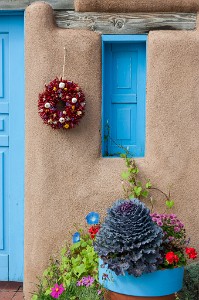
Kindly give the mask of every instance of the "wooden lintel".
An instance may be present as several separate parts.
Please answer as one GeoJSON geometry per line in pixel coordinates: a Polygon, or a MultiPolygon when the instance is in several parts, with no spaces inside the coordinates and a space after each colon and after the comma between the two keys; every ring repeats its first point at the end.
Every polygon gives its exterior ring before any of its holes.
{"type": "MultiPolygon", "coordinates": [[[[23,10],[32,3],[39,0],[0,0],[0,10],[23,10]]],[[[70,10],[74,10],[74,0],[45,0],[45,2],[49,3],[53,8],[59,10],[59,9],[70,10]]]]}
{"type": "Polygon", "coordinates": [[[112,13],[83,13],[71,11],[55,11],[55,20],[58,27],[70,29],[85,29],[97,32],[104,34],[140,34],[147,33],[152,30],[194,30],[196,27],[196,23],[197,13],[126,13],[122,14],[112,13]]]}

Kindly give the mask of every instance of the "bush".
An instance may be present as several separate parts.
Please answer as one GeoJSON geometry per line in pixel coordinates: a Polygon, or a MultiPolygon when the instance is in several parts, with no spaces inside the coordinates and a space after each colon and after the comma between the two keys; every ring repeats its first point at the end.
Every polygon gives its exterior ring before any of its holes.
{"type": "Polygon", "coordinates": [[[50,263],[48,267],[44,272],[42,278],[40,278],[37,291],[33,294],[32,300],[49,300],[54,298],[75,300],[101,300],[104,294],[98,281],[98,257],[93,248],[93,242],[90,235],[82,233],[80,239],[76,239],[75,243],[68,247],[68,245],[61,250],[61,255],[60,259],[50,259],[50,263]]]}
{"type": "Polygon", "coordinates": [[[193,263],[185,267],[185,273],[183,287],[182,291],[179,294],[179,299],[182,300],[199,300],[199,262],[195,262],[197,263],[193,263]]]}

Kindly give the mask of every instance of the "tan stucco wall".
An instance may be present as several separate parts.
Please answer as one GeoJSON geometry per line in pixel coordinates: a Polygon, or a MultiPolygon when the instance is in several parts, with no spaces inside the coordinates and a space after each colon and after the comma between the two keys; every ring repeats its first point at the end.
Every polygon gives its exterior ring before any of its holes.
{"type": "MultiPolygon", "coordinates": [[[[70,239],[74,229],[73,223],[84,224],[84,217],[89,211],[94,210],[102,213],[109,204],[122,195],[120,175],[125,166],[121,159],[101,158],[100,151],[101,73],[101,48],[100,35],[94,32],[62,29],[54,27],[52,9],[48,4],[40,3],[35,3],[26,10],[26,169],[25,202],[25,290],[26,299],[30,299],[30,292],[35,289],[36,276],[40,274],[48,262],[49,256],[59,249],[65,239],[70,239]],[[66,66],[66,78],[79,83],[84,90],[87,100],[86,115],[82,120],[78,128],[68,131],[54,130],[43,124],[37,112],[37,99],[45,84],[61,73],[65,45],[67,49],[66,66]]],[[[149,33],[147,65],[148,71],[147,96],[147,128],[146,155],[144,159],[137,160],[144,177],[149,177],[154,185],[167,190],[172,183],[172,195],[176,202],[176,211],[186,224],[188,234],[192,236],[193,246],[199,247],[199,202],[198,198],[199,176],[199,43],[199,32],[160,31],[149,33]]]]}
{"type": "Polygon", "coordinates": [[[89,11],[96,12],[195,12],[199,10],[199,1],[197,0],[140,0],[102,0],[75,0],[75,10],[83,12],[89,11]]]}

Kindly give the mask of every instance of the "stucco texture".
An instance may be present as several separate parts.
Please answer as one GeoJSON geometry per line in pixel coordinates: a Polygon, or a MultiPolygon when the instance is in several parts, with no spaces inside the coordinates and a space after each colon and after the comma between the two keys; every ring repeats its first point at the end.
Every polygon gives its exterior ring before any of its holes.
{"type": "MultiPolygon", "coordinates": [[[[71,233],[75,230],[73,223],[84,224],[84,218],[87,213],[93,210],[103,214],[106,207],[122,195],[120,172],[125,169],[123,160],[115,158],[101,158],[101,144],[100,130],[101,126],[101,42],[100,35],[89,31],[60,29],[54,25],[52,8],[46,3],[35,3],[26,9],[26,113],[26,161],[25,204],[25,275],[24,290],[26,299],[30,299],[30,294],[35,288],[36,276],[40,275],[48,263],[49,257],[59,249],[66,239],[71,240],[71,233]],[[43,124],[37,112],[37,105],[38,95],[43,89],[45,84],[61,74],[65,45],[67,50],[66,63],[66,78],[79,83],[85,93],[87,101],[86,114],[78,127],[72,130],[54,130],[50,127],[43,124]]],[[[144,159],[137,159],[143,177],[150,178],[152,183],[166,191],[171,187],[171,191],[176,203],[175,210],[184,221],[187,228],[187,232],[192,238],[192,245],[199,248],[199,208],[198,193],[199,179],[199,67],[199,32],[160,31],[149,33],[147,66],[148,70],[147,97],[147,121],[146,154],[144,159]]],[[[160,211],[164,211],[164,202],[161,198],[158,206],[160,211]]]]}
{"type": "Polygon", "coordinates": [[[199,0],[164,0],[166,1],[158,0],[107,0],[75,0],[75,11],[85,12],[89,11],[90,12],[123,12],[121,13],[128,12],[194,12],[199,11],[199,0]]]}

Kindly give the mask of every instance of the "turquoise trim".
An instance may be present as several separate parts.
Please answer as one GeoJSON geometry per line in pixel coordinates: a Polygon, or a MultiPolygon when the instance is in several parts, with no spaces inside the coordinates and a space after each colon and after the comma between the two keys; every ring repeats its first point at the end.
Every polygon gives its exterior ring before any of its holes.
{"type": "Polygon", "coordinates": [[[24,18],[22,14],[21,16],[13,16],[12,19],[13,30],[11,31],[10,42],[10,49],[12,49],[10,64],[12,67],[12,71],[10,75],[10,80],[13,84],[10,91],[11,100],[10,107],[10,199],[11,203],[10,216],[10,249],[9,272],[9,280],[16,281],[23,281],[23,264],[24,242],[24,142],[25,138],[24,129],[25,120],[24,111],[24,37],[24,18]]]}
{"type": "Polygon", "coordinates": [[[6,59],[4,63],[3,82],[3,91],[0,103],[0,115],[3,119],[1,127],[9,137],[8,142],[4,141],[4,146],[0,145],[3,154],[4,174],[5,189],[3,198],[5,203],[4,210],[4,243],[3,248],[0,252],[0,268],[4,263],[4,272],[8,271],[7,280],[12,281],[23,281],[24,265],[24,184],[24,103],[24,15],[23,11],[0,11],[0,30],[3,41],[2,45],[6,42],[9,50],[2,46],[3,52],[4,50],[6,59]],[[6,254],[8,259],[6,260],[6,254]],[[6,261],[8,265],[6,266],[6,261]]]}
{"type": "Polygon", "coordinates": [[[108,141],[104,138],[107,134],[107,121],[110,128],[110,136],[117,144],[122,145],[130,151],[134,157],[144,157],[145,153],[146,125],[146,49],[147,35],[102,35],[102,157],[119,157],[119,154],[125,151],[115,145],[113,141],[108,141]],[[116,86],[115,82],[122,82],[124,88],[120,86],[116,86]],[[116,76],[118,68],[121,69],[116,76]],[[132,73],[128,75],[130,68],[132,73]],[[130,62],[131,66],[127,66],[130,62]]]}
{"type": "Polygon", "coordinates": [[[147,40],[147,35],[145,34],[141,35],[102,35],[102,42],[111,42],[109,43],[114,42],[146,42],[147,40]]]}
{"type": "Polygon", "coordinates": [[[18,10],[14,11],[10,10],[0,10],[0,16],[24,16],[24,10],[18,10]]]}

